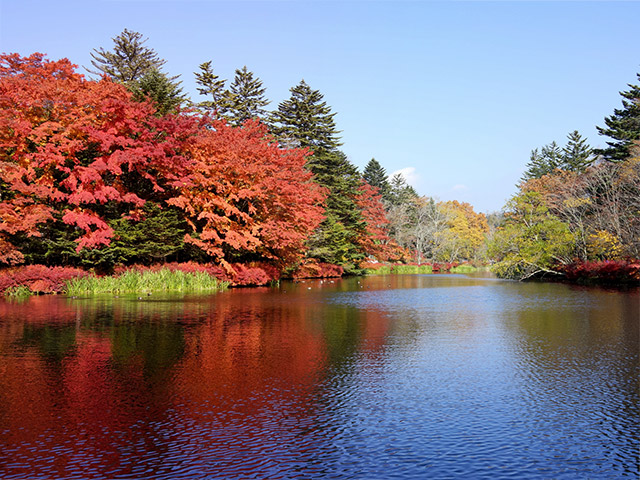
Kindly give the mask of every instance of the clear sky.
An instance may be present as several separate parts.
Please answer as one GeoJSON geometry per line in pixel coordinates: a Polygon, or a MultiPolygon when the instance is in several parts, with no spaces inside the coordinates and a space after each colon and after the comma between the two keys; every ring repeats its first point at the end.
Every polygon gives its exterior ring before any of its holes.
{"type": "Polygon", "coordinates": [[[578,129],[592,146],[604,146],[605,139],[597,135],[596,126],[621,105],[619,92],[636,81],[640,63],[640,2],[475,1],[471,2],[389,1],[159,1],[155,0],[63,1],[0,0],[0,52],[27,54],[45,52],[52,60],[64,57],[81,66],[89,66],[93,48],[112,49],[112,39],[126,28],[140,32],[150,40],[146,43],[167,61],[165,72],[180,76],[184,90],[199,101],[193,74],[202,62],[212,60],[215,73],[231,81],[235,70],[245,65],[264,82],[272,110],[290,95],[289,89],[304,79],[313,89],[319,90],[336,113],[337,126],[342,132],[343,150],[361,170],[373,156],[390,173],[403,170],[419,193],[443,200],[455,199],[472,203],[481,212],[501,210],[525,168],[531,150],[554,140],[563,145],[569,132],[578,129]]]}

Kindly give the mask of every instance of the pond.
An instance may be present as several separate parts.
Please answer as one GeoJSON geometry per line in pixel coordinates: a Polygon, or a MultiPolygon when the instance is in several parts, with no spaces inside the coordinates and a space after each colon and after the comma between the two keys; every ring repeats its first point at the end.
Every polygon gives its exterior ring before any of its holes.
{"type": "Polygon", "coordinates": [[[236,289],[210,296],[170,296],[67,298],[60,296],[35,297],[22,301],[0,300],[0,478],[403,478],[637,478],[640,471],[640,291],[636,288],[621,291],[541,283],[521,283],[464,275],[400,275],[284,283],[275,288],[236,289]]]}

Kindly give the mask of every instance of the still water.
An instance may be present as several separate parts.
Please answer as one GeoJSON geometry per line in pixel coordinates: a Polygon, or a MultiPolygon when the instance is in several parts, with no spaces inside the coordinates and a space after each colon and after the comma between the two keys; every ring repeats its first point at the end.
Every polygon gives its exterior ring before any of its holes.
{"type": "Polygon", "coordinates": [[[360,478],[364,479],[487,478],[638,478],[640,471],[640,290],[618,291],[550,284],[528,284],[459,275],[410,275],[280,284],[279,288],[237,289],[211,296],[96,298],[35,297],[23,302],[0,300],[0,478],[360,478]]]}

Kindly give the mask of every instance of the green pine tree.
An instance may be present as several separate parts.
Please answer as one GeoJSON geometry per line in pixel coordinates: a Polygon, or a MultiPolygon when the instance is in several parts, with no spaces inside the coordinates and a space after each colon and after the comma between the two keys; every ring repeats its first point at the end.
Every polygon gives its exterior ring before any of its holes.
{"type": "Polygon", "coordinates": [[[388,180],[388,176],[386,171],[376,159],[372,158],[365,167],[362,177],[371,186],[378,188],[380,194],[385,202],[390,202],[391,198],[390,194],[391,190],[391,186],[388,180]]]}
{"type": "Polygon", "coordinates": [[[263,108],[270,103],[264,96],[266,90],[263,86],[262,81],[256,77],[245,66],[241,69],[236,69],[234,81],[231,83],[228,95],[229,101],[228,109],[226,113],[226,117],[231,125],[240,126],[247,120],[256,118],[263,119],[267,113],[263,108]]]}
{"type": "Polygon", "coordinates": [[[186,101],[186,97],[178,83],[172,81],[164,74],[153,68],[137,81],[131,84],[131,89],[134,94],[134,98],[140,101],[147,99],[151,100],[156,106],[159,115],[163,115],[174,112],[186,101]]]}
{"type": "Polygon", "coordinates": [[[360,177],[356,167],[351,163],[343,152],[336,150],[329,152],[324,151],[314,154],[308,161],[307,168],[314,174],[316,182],[328,189],[329,193],[326,202],[326,213],[327,217],[309,243],[311,256],[325,262],[341,265],[347,273],[359,273],[357,265],[365,258],[357,243],[357,239],[364,233],[366,225],[356,202],[359,193],[360,177]]]}
{"type": "MultiPolygon", "coordinates": [[[[605,119],[606,127],[597,127],[599,134],[613,139],[607,142],[608,148],[595,150],[595,153],[602,156],[607,160],[616,162],[625,160],[630,157],[631,149],[634,142],[640,139],[640,86],[629,84],[630,90],[621,92],[623,109],[615,109],[613,114],[605,119]]],[[[640,72],[637,75],[639,81],[640,79],[640,72]]]]}
{"type": "Polygon", "coordinates": [[[562,150],[562,158],[561,169],[576,172],[584,172],[588,166],[592,164],[594,159],[592,150],[585,140],[576,129],[568,135],[568,141],[566,145],[562,150]]]}
{"type": "Polygon", "coordinates": [[[280,103],[277,110],[272,113],[270,120],[272,130],[281,141],[284,146],[291,146],[308,147],[313,151],[323,150],[328,151],[334,150],[341,145],[336,127],[334,118],[335,114],[323,99],[323,95],[317,90],[312,90],[303,79],[297,86],[291,88],[291,98],[280,103]]]}
{"type": "Polygon", "coordinates": [[[103,48],[94,49],[91,55],[93,59],[91,63],[96,70],[90,70],[90,73],[99,74],[106,74],[117,81],[127,85],[140,79],[152,69],[160,70],[166,61],[160,58],[156,52],[144,45],[148,39],[143,39],[142,34],[125,29],[121,34],[113,38],[114,46],[113,51],[108,51],[103,48]]]}
{"type": "Polygon", "coordinates": [[[399,173],[392,177],[390,185],[390,202],[392,206],[411,205],[419,196],[413,187],[407,183],[404,177],[399,173]]]}
{"type": "Polygon", "coordinates": [[[225,87],[226,80],[220,79],[218,75],[214,74],[211,60],[203,63],[199,67],[200,71],[194,73],[196,78],[196,83],[201,86],[197,88],[200,95],[208,97],[208,100],[199,103],[198,105],[203,109],[212,113],[216,118],[220,118],[224,114],[228,107],[229,101],[229,94],[225,87]]]}
{"type": "Polygon", "coordinates": [[[536,149],[532,150],[529,163],[527,164],[527,168],[520,181],[526,181],[535,178],[540,178],[555,171],[555,169],[562,167],[563,161],[563,154],[562,150],[554,140],[550,144],[543,146],[540,152],[536,149]]]}

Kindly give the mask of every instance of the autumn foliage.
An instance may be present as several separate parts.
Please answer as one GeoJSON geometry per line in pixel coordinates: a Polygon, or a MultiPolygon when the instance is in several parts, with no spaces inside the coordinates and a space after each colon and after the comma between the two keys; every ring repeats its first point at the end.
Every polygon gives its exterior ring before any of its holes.
{"type": "Polygon", "coordinates": [[[40,265],[30,265],[5,269],[0,272],[0,294],[12,288],[23,286],[27,288],[34,293],[63,293],[66,282],[74,278],[82,277],[89,274],[81,269],[65,267],[48,267],[40,265]]]}
{"type": "MultiPolygon", "coordinates": [[[[0,57],[0,180],[4,184],[0,205],[0,240],[6,245],[6,236],[21,234],[31,237],[41,236],[40,227],[47,222],[60,221],[77,229],[79,233],[76,239],[78,249],[108,245],[113,233],[105,218],[106,205],[120,215],[133,215],[151,197],[165,192],[167,188],[179,185],[189,162],[180,153],[185,143],[195,131],[196,121],[185,116],[157,118],[151,104],[133,101],[125,87],[109,80],[89,81],[75,71],[75,66],[66,60],[48,61],[39,53],[26,58],[13,54],[0,57]]],[[[14,264],[22,255],[10,249],[3,252],[4,260],[14,264]]]]}
{"type": "Polygon", "coordinates": [[[249,121],[241,128],[234,128],[218,121],[213,123],[212,128],[201,133],[189,147],[189,153],[194,162],[191,170],[177,196],[168,201],[184,211],[193,233],[187,235],[186,240],[195,245],[224,265],[228,265],[229,259],[242,254],[252,254],[258,257],[288,264],[300,259],[304,251],[305,240],[323,219],[325,191],[313,182],[311,173],[304,168],[307,151],[298,149],[282,149],[268,138],[266,128],[257,121],[249,121]]]}

